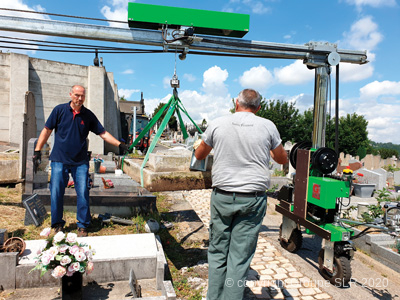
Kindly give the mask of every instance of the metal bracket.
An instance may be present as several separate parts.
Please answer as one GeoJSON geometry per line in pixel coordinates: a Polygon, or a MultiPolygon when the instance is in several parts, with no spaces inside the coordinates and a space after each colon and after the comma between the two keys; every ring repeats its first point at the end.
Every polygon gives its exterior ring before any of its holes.
{"type": "Polygon", "coordinates": [[[294,221],[283,215],[282,224],[282,228],[281,239],[285,241],[287,243],[293,231],[296,227],[297,229],[297,225],[294,221]]]}
{"type": "Polygon", "coordinates": [[[324,239],[325,244],[324,251],[324,268],[328,270],[329,272],[333,273],[333,269],[334,251],[334,242],[324,239]]]}
{"type": "Polygon", "coordinates": [[[184,53],[188,53],[188,45],[192,43],[196,40],[194,36],[188,36],[188,38],[185,38],[185,33],[187,29],[190,29],[190,27],[186,27],[182,26],[178,29],[169,29],[167,24],[165,27],[163,26],[162,30],[164,42],[163,43],[163,51],[167,51],[171,45],[174,49],[184,49],[184,53]]]}
{"type": "Polygon", "coordinates": [[[311,49],[309,50],[313,51],[321,52],[320,54],[316,54],[306,53],[306,58],[302,61],[310,68],[316,68],[322,66],[335,66],[340,63],[341,58],[338,52],[337,45],[338,44],[334,44],[326,42],[310,42],[304,45],[311,49]]]}

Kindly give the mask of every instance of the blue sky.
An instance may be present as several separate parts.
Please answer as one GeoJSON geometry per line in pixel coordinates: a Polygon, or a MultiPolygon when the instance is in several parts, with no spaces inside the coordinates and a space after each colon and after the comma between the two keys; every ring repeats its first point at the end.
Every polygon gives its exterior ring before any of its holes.
{"type": "MultiPolygon", "coordinates": [[[[374,141],[400,144],[400,81],[399,77],[400,57],[400,0],[333,0],[329,1],[313,0],[302,1],[290,0],[211,0],[195,1],[174,0],[166,1],[152,0],[146,1],[139,0],[135,2],[161,5],[250,14],[250,31],[243,39],[269,42],[305,45],[308,41],[324,41],[338,44],[339,49],[367,50],[369,63],[362,66],[347,64],[340,64],[340,115],[355,113],[364,115],[368,122],[369,138],[374,141]]],[[[307,69],[301,61],[277,59],[235,58],[193,55],[189,54],[184,61],[177,60],[177,74],[180,80],[179,96],[191,116],[197,121],[205,120],[210,121],[223,114],[228,114],[232,99],[244,88],[256,88],[266,99],[278,99],[286,101],[296,101],[296,107],[302,111],[313,106],[314,72],[307,69]]],[[[144,93],[146,111],[151,114],[158,103],[168,101],[172,91],[169,81],[174,72],[175,58],[173,54],[163,53],[159,54],[101,54],[107,71],[113,72],[120,94],[131,100],[140,100],[140,92],[144,93]]],[[[127,20],[127,0],[56,1],[52,0],[0,0],[0,7],[22,9],[113,20],[127,20]]],[[[83,65],[93,65],[94,54],[51,53],[38,51],[24,51],[28,56],[83,65]]],[[[40,38],[52,41],[73,42],[111,46],[116,44],[103,42],[39,36],[40,38]]],[[[115,26],[115,23],[71,19],[67,20],[58,17],[38,15],[37,18],[115,26]]],[[[9,14],[1,10],[0,14],[9,14]]],[[[128,44],[119,44],[121,48],[128,44]]],[[[13,15],[24,15],[18,12],[13,15]]]]}

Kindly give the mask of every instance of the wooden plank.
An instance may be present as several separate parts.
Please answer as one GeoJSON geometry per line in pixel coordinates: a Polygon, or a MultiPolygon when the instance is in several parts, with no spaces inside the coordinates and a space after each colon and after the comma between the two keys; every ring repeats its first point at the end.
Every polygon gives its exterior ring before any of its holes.
{"type": "Polygon", "coordinates": [[[308,185],[309,168],[310,156],[310,151],[308,150],[298,149],[297,151],[296,174],[295,178],[294,201],[294,208],[293,213],[297,216],[304,219],[306,218],[307,195],[308,185]]]}

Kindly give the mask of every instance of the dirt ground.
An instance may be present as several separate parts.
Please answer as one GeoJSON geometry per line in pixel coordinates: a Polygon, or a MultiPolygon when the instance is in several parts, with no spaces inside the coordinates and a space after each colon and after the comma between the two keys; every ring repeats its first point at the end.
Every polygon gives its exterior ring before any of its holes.
{"type": "MultiPolygon", "coordinates": [[[[160,214],[148,216],[138,216],[132,220],[140,226],[129,226],[114,224],[103,226],[94,214],[92,224],[88,235],[113,235],[130,234],[144,231],[145,220],[152,217],[165,224],[172,224],[173,228],[161,230],[158,234],[161,238],[169,267],[168,280],[172,280],[179,299],[201,299],[201,289],[195,290],[186,282],[194,277],[200,278],[204,285],[208,276],[208,268],[204,264],[206,260],[206,249],[208,242],[208,231],[191,207],[179,192],[158,193],[157,207],[160,214]]],[[[25,240],[42,239],[40,232],[46,227],[50,227],[50,217],[47,217],[42,225],[38,227],[32,225],[24,226],[25,209],[21,202],[21,194],[18,188],[2,186],[0,190],[0,228],[6,228],[9,236],[18,236],[25,240]]],[[[129,299],[129,285],[127,281],[120,282],[92,283],[84,287],[84,299],[129,299]]],[[[29,299],[43,300],[52,299],[60,299],[60,291],[58,287],[45,287],[33,289],[23,289],[0,291],[0,300],[29,299]]],[[[66,231],[72,232],[76,231],[75,213],[65,211],[64,216],[66,220],[66,231]]],[[[155,296],[156,291],[152,292],[150,287],[154,286],[143,281],[144,296],[155,296]]]]}

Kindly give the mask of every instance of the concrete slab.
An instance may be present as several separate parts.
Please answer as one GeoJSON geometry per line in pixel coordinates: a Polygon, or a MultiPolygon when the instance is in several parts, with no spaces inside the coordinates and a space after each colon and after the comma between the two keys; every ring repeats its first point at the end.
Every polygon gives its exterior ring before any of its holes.
{"type": "MultiPolygon", "coordinates": [[[[200,171],[182,171],[160,172],[154,172],[148,167],[143,168],[143,178],[144,188],[150,192],[165,191],[187,190],[198,189],[211,188],[211,171],[202,172],[200,171]]],[[[137,182],[141,182],[140,173],[141,165],[144,160],[136,159],[126,159],[124,165],[124,172],[130,176],[137,182]]]]}
{"type": "MultiPolygon", "coordinates": [[[[96,254],[93,258],[93,261],[114,258],[128,258],[135,257],[139,258],[144,257],[155,257],[157,253],[157,248],[155,236],[153,233],[147,233],[143,234],[118,235],[110,236],[91,236],[77,239],[79,243],[86,243],[96,250],[96,254]]],[[[46,242],[45,240],[28,240],[26,243],[26,249],[21,256],[19,260],[19,264],[34,264],[37,253],[46,242]]]]}
{"type": "MultiPolygon", "coordinates": [[[[160,245],[157,245],[156,238],[153,233],[147,233],[145,234],[119,235],[113,236],[101,236],[78,238],[78,241],[89,245],[97,252],[93,258],[94,270],[90,275],[84,274],[84,282],[90,282],[94,281],[99,282],[127,280],[129,277],[130,268],[134,270],[137,279],[149,279],[159,277],[157,272],[164,274],[164,268],[160,267],[159,259],[163,267],[165,263],[162,247],[159,249],[160,245]]],[[[39,271],[29,272],[35,266],[35,258],[39,250],[44,246],[45,240],[36,240],[32,241],[26,241],[26,249],[19,260],[19,264],[16,268],[16,288],[23,288],[43,286],[53,286],[59,284],[59,280],[52,278],[49,271],[41,279],[39,271]]]]}

